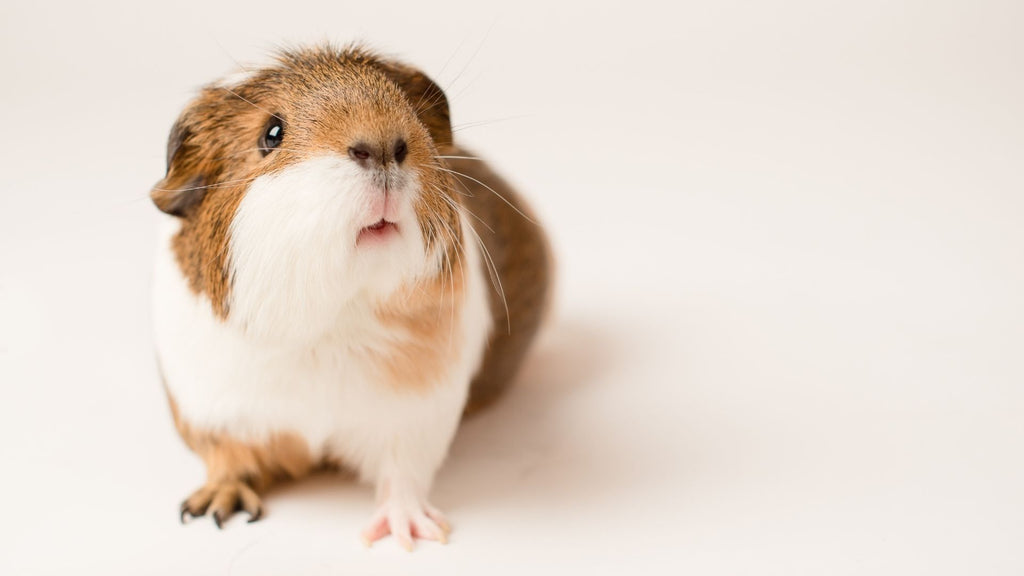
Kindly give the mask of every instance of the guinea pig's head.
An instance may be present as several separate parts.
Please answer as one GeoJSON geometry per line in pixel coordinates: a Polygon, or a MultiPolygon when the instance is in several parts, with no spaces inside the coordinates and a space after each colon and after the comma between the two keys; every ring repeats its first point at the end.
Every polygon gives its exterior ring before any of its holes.
{"type": "Polygon", "coordinates": [[[316,332],[336,321],[345,306],[358,298],[384,298],[402,287],[445,272],[462,241],[457,192],[437,150],[452,143],[447,101],[441,89],[420,71],[355,48],[322,47],[281,53],[273,65],[237,74],[204,88],[181,114],[169,135],[166,176],[150,193],[158,208],[181,222],[171,242],[177,261],[193,292],[208,297],[217,316],[255,333],[299,336],[316,332]]]}

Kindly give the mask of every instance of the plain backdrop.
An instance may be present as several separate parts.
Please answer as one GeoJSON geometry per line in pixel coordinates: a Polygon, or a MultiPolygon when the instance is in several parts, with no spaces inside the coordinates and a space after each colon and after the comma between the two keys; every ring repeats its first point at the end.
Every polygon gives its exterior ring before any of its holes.
{"type": "Polygon", "coordinates": [[[1,574],[622,574],[1022,574],[1024,558],[1024,4],[1017,1],[560,2],[524,0],[498,5],[467,1],[7,2],[0,4],[0,563],[1,574]],[[177,504],[203,480],[202,465],[175,435],[154,366],[148,300],[156,213],[146,194],[163,173],[167,130],[196,87],[287,44],[356,39],[416,64],[448,90],[458,139],[486,158],[529,196],[553,238],[560,264],[558,309],[511,395],[461,429],[432,495],[456,526],[449,546],[422,543],[409,555],[388,539],[366,551],[356,535],[374,509],[370,488],[323,475],[270,493],[265,520],[249,526],[236,517],[219,533],[208,520],[178,525],[177,504]]]}

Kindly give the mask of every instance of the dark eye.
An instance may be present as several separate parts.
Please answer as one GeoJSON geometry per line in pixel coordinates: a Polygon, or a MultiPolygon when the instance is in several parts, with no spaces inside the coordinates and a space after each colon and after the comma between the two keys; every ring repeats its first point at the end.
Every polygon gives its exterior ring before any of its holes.
{"type": "Polygon", "coordinates": [[[259,147],[264,156],[268,155],[272,150],[278,147],[283,139],[284,133],[284,129],[283,122],[276,117],[271,120],[259,142],[259,147]]]}

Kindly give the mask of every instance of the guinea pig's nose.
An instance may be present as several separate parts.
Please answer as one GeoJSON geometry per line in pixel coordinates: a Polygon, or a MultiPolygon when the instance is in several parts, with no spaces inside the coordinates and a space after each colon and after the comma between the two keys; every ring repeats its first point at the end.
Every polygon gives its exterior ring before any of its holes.
{"type": "Polygon", "coordinates": [[[402,138],[397,138],[392,142],[390,146],[380,146],[361,141],[354,144],[348,148],[348,153],[350,157],[364,168],[368,168],[375,164],[385,165],[393,159],[397,164],[401,164],[406,158],[408,154],[408,147],[406,141],[402,138]]]}
{"type": "Polygon", "coordinates": [[[408,150],[407,145],[404,139],[399,138],[394,144],[393,151],[393,156],[397,164],[401,164],[407,156],[408,150]]]}
{"type": "Polygon", "coordinates": [[[375,152],[371,146],[365,143],[357,143],[348,148],[348,153],[351,158],[364,167],[368,167],[372,162],[372,157],[376,156],[380,159],[380,154],[375,152]]]}

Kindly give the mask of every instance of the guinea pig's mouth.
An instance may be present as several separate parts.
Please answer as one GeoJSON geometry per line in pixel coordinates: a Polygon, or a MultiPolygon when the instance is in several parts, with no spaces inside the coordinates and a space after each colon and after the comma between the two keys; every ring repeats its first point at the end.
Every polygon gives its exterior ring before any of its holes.
{"type": "Polygon", "coordinates": [[[397,224],[382,218],[375,223],[361,229],[357,239],[357,243],[361,243],[369,241],[373,241],[384,240],[388,238],[393,234],[397,234],[398,230],[397,224]]]}

